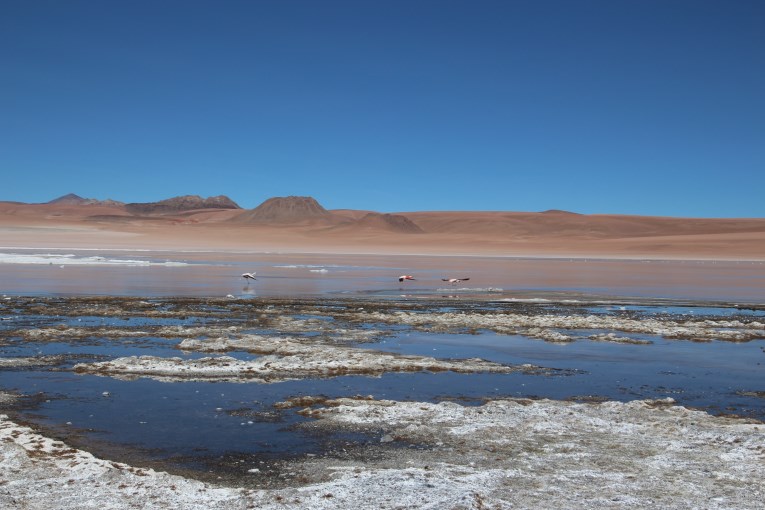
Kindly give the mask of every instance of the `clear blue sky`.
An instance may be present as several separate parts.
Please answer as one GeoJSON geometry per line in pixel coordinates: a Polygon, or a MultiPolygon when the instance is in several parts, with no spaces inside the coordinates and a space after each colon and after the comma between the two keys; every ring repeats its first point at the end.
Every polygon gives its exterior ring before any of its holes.
{"type": "Polygon", "coordinates": [[[69,192],[92,198],[148,202],[184,194],[227,195],[248,209],[273,196],[311,195],[328,208],[370,209],[386,212],[424,210],[492,210],[537,211],[554,208],[580,212],[684,216],[765,217],[765,1],[643,0],[480,0],[345,0],[197,1],[150,0],[2,0],[0,10],[0,199],[41,203],[69,192]]]}

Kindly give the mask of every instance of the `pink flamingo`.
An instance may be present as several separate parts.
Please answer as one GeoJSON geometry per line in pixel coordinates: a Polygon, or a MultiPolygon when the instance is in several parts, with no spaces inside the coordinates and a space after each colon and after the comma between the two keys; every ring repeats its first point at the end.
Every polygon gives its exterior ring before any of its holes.
{"type": "Polygon", "coordinates": [[[451,284],[454,285],[461,282],[470,280],[470,278],[451,278],[445,279],[447,278],[442,278],[442,280],[451,284]]]}

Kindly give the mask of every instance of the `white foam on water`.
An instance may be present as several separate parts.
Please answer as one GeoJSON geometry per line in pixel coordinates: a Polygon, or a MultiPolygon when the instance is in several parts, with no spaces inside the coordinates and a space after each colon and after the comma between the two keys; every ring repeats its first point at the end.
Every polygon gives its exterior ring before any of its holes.
{"type": "Polygon", "coordinates": [[[537,303],[546,302],[550,302],[551,300],[550,299],[540,298],[504,298],[499,301],[514,302],[537,303]]]}
{"type": "Polygon", "coordinates": [[[335,268],[346,267],[350,267],[348,266],[337,265],[331,264],[324,264],[320,265],[310,264],[296,264],[292,265],[275,265],[272,267],[277,268],[300,269],[310,269],[314,268],[323,269],[328,267],[335,268]]]}
{"type": "Polygon", "coordinates": [[[60,254],[44,253],[30,254],[8,253],[0,253],[0,264],[22,264],[45,265],[57,265],[61,266],[74,265],[126,266],[137,267],[161,266],[172,267],[188,266],[189,264],[185,262],[175,261],[164,261],[160,262],[147,260],[125,259],[108,258],[100,256],[89,256],[83,257],[72,254],[60,254]]]}
{"type": "Polygon", "coordinates": [[[464,287],[460,288],[450,287],[452,288],[439,288],[435,290],[438,292],[451,292],[474,293],[497,293],[504,292],[504,289],[500,288],[486,287],[488,288],[468,288],[464,287]]]}
{"type": "MultiPolygon", "coordinates": [[[[546,303],[553,302],[553,300],[545,298],[503,298],[498,301],[510,302],[533,303],[546,303]]],[[[582,303],[583,301],[575,299],[563,299],[561,300],[557,300],[554,302],[567,303],[582,303]]]]}

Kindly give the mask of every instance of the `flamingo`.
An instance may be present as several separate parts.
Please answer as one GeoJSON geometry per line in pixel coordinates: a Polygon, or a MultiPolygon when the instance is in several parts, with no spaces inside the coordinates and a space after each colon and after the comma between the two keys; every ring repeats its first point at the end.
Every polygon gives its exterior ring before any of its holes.
{"type": "Polygon", "coordinates": [[[453,285],[460,283],[464,281],[467,281],[471,278],[442,278],[442,281],[444,281],[449,283],[453,285]]]}
{"type": "Polygon", "coordinates": [[[255,276],[256,272],[248,272],[242,274],[242,277],[249,282],[250,278],[252,280],[256,280],[255,276]]]}
{"type": "Polygon", "coordinates": [[[403,282],[406,280],[415,280],[415,278],[413,276],[409,275],[401,275],[398,279],[399,282],[403,282]]]}

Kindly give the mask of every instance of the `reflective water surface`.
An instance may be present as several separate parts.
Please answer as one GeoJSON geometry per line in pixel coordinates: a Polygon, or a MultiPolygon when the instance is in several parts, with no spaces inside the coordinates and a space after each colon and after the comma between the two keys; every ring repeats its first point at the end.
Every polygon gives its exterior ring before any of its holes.
{"type": "Polygon", "coordinates": [[[370,293],[391,294],[463,294],[473,292],[523,296],[528,293],[576,293],[611,296],[628,296],[765,303],[765,261],[690,261],[559,259],[482,257],[380,256],[362,255],[247,253],[54,251],[37,249],[0,253],[0,292],[5,294],[165,296],[275,296],[370,293]],[[467,278],[471,279],[456,286],[443,282],[441,278],[467,278]],[[240,274],[254,271],[258,281],[247,283],[240,274]],[[417,280],[398,283],[400,274],[412,274],[417,280]]]}
{"type": "MultiPolygon", "coordinates": [[[[15,416],[100,455],[200,477],[246,477],[245,467],[260,462],[276,470],[274,462],[293,456],[330,454],[345,444],[379,443],[378,436],[316,437],[293,427],[305,419],[293,409],[277,409],[273,404],[300,395],[339,397],[370,394],[379,399],[435,401],[454,400],[473,406],[488,398],[523,397],[592,401],[673,397],[678,403],[718,414],[732,413],[765,420],[765,337],[743,342],[674,339],[655,334],[631,334],[646,345],[581,340],[557,344],[522,335],[477,330],[439,331],[386,323],[350,322],[328,314],[320,318],[343,327],[380,329],[384,334],[357,347],[451,359],[477,357],[504,364],[529,364],[572,370],[565,375],[418,373],[389,373],[379,377],[347,376],[272,383],[162,382],[146,378],[127,380],[71,372],[74,364],[126,356],[198,357],[211,355],[179,351],[180,338],[151,335],[160,326],[237,326],[243,334],[312,336],[314,330],[281,332],[227,307],[244,299],[257,306],[283,306],[283,316],[305,320],[304,309],[268,299],[307,296],[319,303],[327,301],[338,310],[373,309],[377,303],[418,303],[423,312],[476,311],[540,313],[611,315],[624,314],[637,318],[733,320],[765,323],[763,289],[765,265],[747,262],[611,261],[290,255],[132,254],[98,253],[106,261],[86,260],[93,253],[71,253],[72,257],[52,263],[1,263],[0,270],[3,297],[0,326],[0,359],[59,357],[54,364],[33,366],[0,365],[0,389],[27,396],[15,416]],[[156,307],[183,307],[182,296],[223,298],[201,314],[199,307],[171,318],[120,312],[120,303],[109,303],[110,313],[66,311],[86,296],[142,296],[156,307]],[[53,327],[62,334],[35,338],[22,332],[53,327]],[[98,330],[148,330],[147,335],[99,334],[98,330]],[[47,305],[19,296],[67,297],[47,305]],[[440,280],[447,277],[470,277],[469,281],[453,286],[440,280]],[[245,271],[257,271],[257,280],[247,284],[240,276],[245,271]],[[416,281],[398,283],[399,274],[415,274],[416,281]],[[107,263],[116,260],[138,260],[141,264],[107,263]],[[71,335],[77,327],[94,333],[71,335]]],[[[240,359],[255,359],[256,353],[225,353],[240,359]]]]}

